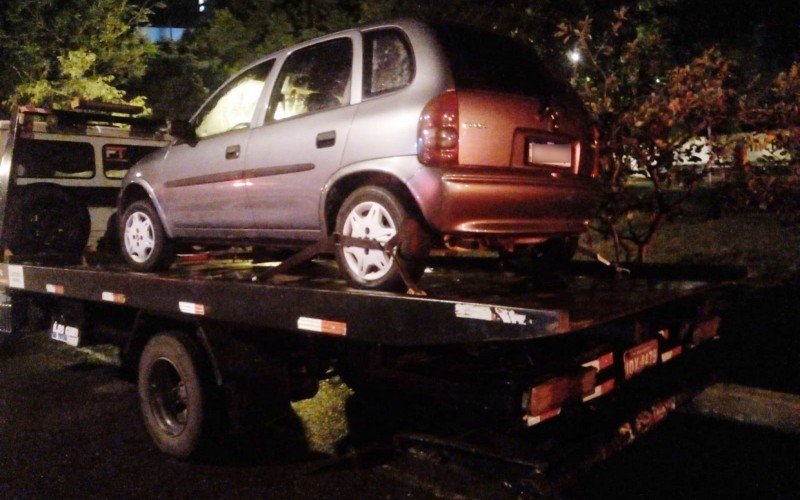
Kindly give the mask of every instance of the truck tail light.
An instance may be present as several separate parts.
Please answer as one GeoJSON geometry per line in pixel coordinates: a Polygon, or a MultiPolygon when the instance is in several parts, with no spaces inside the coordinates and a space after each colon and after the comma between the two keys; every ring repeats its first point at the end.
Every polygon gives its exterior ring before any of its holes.
{"type": "Polygon", "coordinates": [[[458,161],[459,126],[458,101],[457,91],[447,91],[430,100],[423,110],[419,120],[417,141],[418,145],[418,158],[422,164],[430,166],[456,165],[458,161]]]}

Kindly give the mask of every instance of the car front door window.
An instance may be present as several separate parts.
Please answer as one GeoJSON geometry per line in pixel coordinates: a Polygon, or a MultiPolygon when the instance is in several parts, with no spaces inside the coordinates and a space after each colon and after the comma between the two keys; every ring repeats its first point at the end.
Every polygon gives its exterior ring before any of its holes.
{"type": "Polygon", "coordinates": [[[253,117],[257,104],[273,62],[270,60],[257,65],[246,71],[230,82],[213,97],[198,115],[196,119],[196,134],[200,138],[216,135],[234,130],[248,128],[253,117]]]}

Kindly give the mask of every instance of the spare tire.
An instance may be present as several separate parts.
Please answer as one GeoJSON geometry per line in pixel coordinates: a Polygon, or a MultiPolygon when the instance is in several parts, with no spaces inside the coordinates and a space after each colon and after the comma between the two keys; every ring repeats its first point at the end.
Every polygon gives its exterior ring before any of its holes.
{"type": "Polygon", "coordinates": [[[5,231],[7,247],[15,254],[28,255],[42,254],[75,255],[81,254],[87,245],[91,228],[91,219],[86,205],[68,193],[62,187],[52,184],[42,183],[18,187],[16,194],[10,202],[5,231]]]}

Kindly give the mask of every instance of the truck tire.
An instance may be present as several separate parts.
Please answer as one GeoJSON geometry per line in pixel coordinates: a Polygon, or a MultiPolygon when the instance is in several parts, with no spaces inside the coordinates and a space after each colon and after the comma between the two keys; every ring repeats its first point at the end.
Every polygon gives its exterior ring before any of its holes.
{"type": "Polygon", "coordinates": [[[146,428],[158,448],[166,454],[183,459],[197,456],[220,431],[220,413],[215,395],[212,371],[199,345],[186,333],[179,331],[168,331],[156,335],[148,341],[140,359],[138,373],[138,391],[141,410],[146,428]]]}
{"type": "Polygon", "coordinates": [[[14,254],[21,255],[51,254],[76,256],[81,254],[87,245],[91,228],[91,219],[86,205],[72,196],[60,187],[52,184],[44,183],[20,187],[18,195],[9,205],[9,211],[7,219],[6,244],[14,254]]]}

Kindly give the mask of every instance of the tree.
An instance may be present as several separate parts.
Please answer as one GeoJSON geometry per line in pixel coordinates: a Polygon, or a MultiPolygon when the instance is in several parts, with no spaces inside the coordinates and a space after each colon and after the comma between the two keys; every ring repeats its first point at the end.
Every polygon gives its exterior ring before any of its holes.
{"type": "Polygon", "coordinates": [[[124,89],[143,76],[145,70],[144,57],[154,52],[154,47],[137,32],[136,28],[146,23],[151,12],[149,8],[131,5],[127,0],[9,0],[0,7],[0,51],[4,59],[4,71],[0,73],[0,93],[6,105],[13,105],[24,99],[37,98],[37,104],[64,105],[70,94],[83,90],[100,92],[98,96],[113,97],[117,102],[125,99],[124,89]]]}
{"type": "Polygon", "coordinates": [[[635,245],[635,259],[642,262],[655,233],[668,216],[691,192],[697,179],[689,179],[689,186],[676,201],[667,195],[666,187],[675,175],[676,155],[693,136],[704,135],[711,140],[720,129],[735,127],[740,117],[742,101],[736,96],[743,88],[735,76],[733,63],[715,49],[708,49],[685,64],[675,66],[657,19],[649,9],[641,8],[634,11],[623,6],[601,25],[589,16],[576,23],[563,22],[557,27],[556,36],[580,55],[581,61],[573,66],[573,82],[596,117],[601,130],[601,154],[603,170],[611,193],[597,229],[613,238],[618,258],[631,256],[628,244],[635,245]],[[645,172],[652,185],[651,193],[636,193],[624,188],[624,181],[632,166],[645,172]]]}

